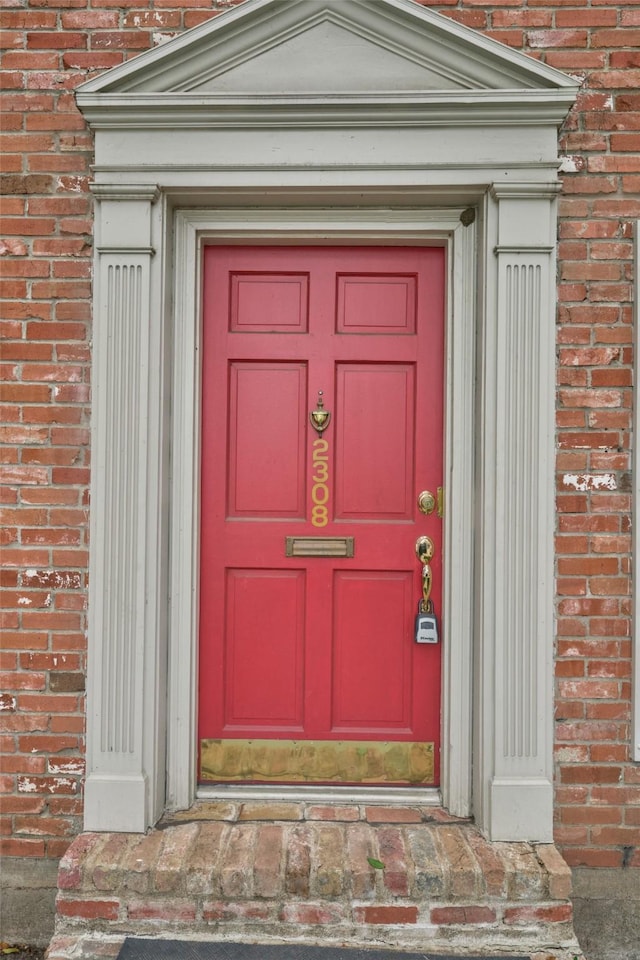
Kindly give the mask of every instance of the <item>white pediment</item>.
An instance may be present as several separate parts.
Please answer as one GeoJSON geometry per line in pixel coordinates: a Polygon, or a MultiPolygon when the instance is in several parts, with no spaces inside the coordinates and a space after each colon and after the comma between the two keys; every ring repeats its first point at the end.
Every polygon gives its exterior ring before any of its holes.
{"type": "Polygon", "coordinates": [[[224,108],[278,104],[278,121],[286,122],[287,109],[293,122],[299,122],[300,104],[323,106],[336,103],[336,116],[345,114],[345,105],[368,105],[368,110],[395,103],[416,104],[415,122],[441,122],[457,103],[471,119],[474,106],[480,110],[477,122],[497,122],[496,104],[502,103],[513,115],[524,102],[532,106],[531,122],[536,122],[536,103],[541,123],[563,116],[576,93],[576,83],[560,72],[419,5],[413,0],[246,0],[242,4],[82,85],[78,90],[78,104],[92,123],[109,108],[117,113],[136,106],[157,117],[166,108],[178,122],[180,110],[190,111],[203,124],[207,108],[214,123],[224,120],[224,108]]]}
{"type": "Polygon", "coordinates": [[[295,92],[299,94],[339,94],[347,91],[355,93],[383,93],[391,90],[407,92],[428,89],[446,89],[463,86],[458,78],[425,62],[419,62],[357,33],[350,27],[324,19],[309,26],[289,39],[231,68],[212,73],[201,83],[195,83],[189,89],[223,93],[254,93],[261,89],[263,93],[284,95],[292,93],[292,82],[295,77],[295,92]]]}

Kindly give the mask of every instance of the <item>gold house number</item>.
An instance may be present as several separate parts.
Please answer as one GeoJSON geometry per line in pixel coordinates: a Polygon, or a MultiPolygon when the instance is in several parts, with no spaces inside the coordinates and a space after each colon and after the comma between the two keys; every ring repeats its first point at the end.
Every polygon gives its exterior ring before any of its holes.
{"type": "Polygon", "coordinates": [[[319,438],[313,442],[313,465],[312,480],[313,484],[311,494],[313,505],[311,519],[312,526],[323,527],[328,523],[328,505],[329,498],[328,477],[328,453],[329,445],[327,439],[319,438]]]}

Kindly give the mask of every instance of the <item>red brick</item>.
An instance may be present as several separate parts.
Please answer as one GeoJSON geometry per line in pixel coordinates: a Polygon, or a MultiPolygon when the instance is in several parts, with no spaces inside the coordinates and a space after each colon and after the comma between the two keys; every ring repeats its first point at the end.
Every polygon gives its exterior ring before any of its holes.
{"type": "Polygon", "coordinates": [[[168,901],[134,901],[128,904],[127,912],[130,920],[137,920],[178,921],[183,922],[195,920],[195,904],[190,902],[168,901]]]}
{"type": "Polygon", "coordinates": [[[413,924],[417,923],[418,917],[418,908],[414,906],[380,906],[372,906],[354,907],[353,912],[354,920],[359,923],[382,924],[386,925],[399,924],[413,924]]]}
{"type": "Polygon", "coordinates": [[[406,807],[378,807],[374,806],[365,808],[365,813],[367,821],[372,824],[387,823],[420,823],[423,819],[422,815],[419,810],[406,807]]]}
{"type": "Polygon", "coordinates": [[[482,924],[495,922],[496,918],[496,913],[494,909],[487,906],[450,906],[448,907],[432,907],[430,912],[431,922],[435,924],[443,925],[456,924],[482,924]]]}
{"type": "Polygon", "coordinates": [[[61,18],[62,30],[88,30],[101,27],[106,28],[114,28],[118,26],[119,18],[117,11],[94,10],[90,11],[86,10],[62,13],[61,18]]]}
{"type": "Polygon", "coordinates": [[[30,838],[24,839],[0,838],[0,855],[10,857],[32,857],[41,858],[45,856],[45,842],[41,839],[34,839],[30,838]]]}
{"type": "Polygon", "coordinates": [[[613,826],[595,825],[592,830],[592,837],[596,845],[613,846],[636,846],[640,845],[640,828],[633,826],[613,826]]]}
{"type": "Polygon", "coordinates": [[[205,921],[246,920],[250,921],[260,920],[264,921],[272,918],[272,906],[261,902],[242,901],[238,902],[219,901],[215,902],[204,902],[202,909],[202,916],[205,921]]]}
{"type": "Polygon", "coordinates": [[[306,811],[306,817],[310,820],[339,821],[354,821],[359,819],[359,814],[357,808],[353,806],[346,806],[330,805],[326,806],[318,805],[308,807],[306,811]]]}
{"type": "MultiPolygon", "coordinates": [[[[139,9],[141,10],[130,11],[125,14],[123,18],[123,24],[124,28],[143,29],[153,28],[160,29],[175,28],[180,26],[181,16],[179,11],[148,9],[139,9]]],[[[211,11],[209,10],[204,15],[208,20],[211,16],[211,11]]],[[[187,23],[186,26],[190,26],[194,24],[187,23]]]]}
{"type": "Polygon", "coordinates": [[[87,38],[85,34],[81,33],[73,33],[69,31],[59,31],[47,33],[48,32],[41,32],[27,33],[27,47],[30,49],[54,49],[85,48],[87,45],[87,38]]]}
{"type": "Polygon", "coordinates": [[[307,902],[303,903],[289,902],[284,905],[280,914],[280,918],[283,922],[288,923],[311,925],[339,923],[344,920],[344,909],[340,903],[326,901],[321,903],[315,903],[307,902]]]}
{"type": "Polygon", "coordinates": [[[273,898],[281,894],[281,865],[283,854],[283,830],[280,824],[269,824],[259,829],[254,855],[254,889],[257,897],[273,898]]]}
{"type": "Polygon", "coordinates": [[[620,766],[606,766],[590,764],[578,767],[566,767],[561,770],[561,781],[564,783],[590,783],[594,784],[615,783],[620,781],[622,774],[622,770],[620,766]]]}
{"type": "Polygon", "coordinates": [[[507,907],[504,912],[504,923],[509,924],[549,923],[568,922],[572,920],[572,907],[570,903],[565,903],[546,906],[529,906],[507,907]]]}
{"type": "Polygon", "coordinates": [[[110,920],[117,920],[119,912],[119,901],[115,900],[68,900],[63,897],[59,896],[56,903],[56,908],[59,915],[74,918],[91,920],[95,919],[110,920]]]}
{"type": "Polygon", "coordinates": [[[95,32],[91,34],[91,46],[93,50],[104,49],[142,50],[151,47],[151,38],[150,34],[142,30],[134,30],[130,31],[123,31],[95,32]]]}

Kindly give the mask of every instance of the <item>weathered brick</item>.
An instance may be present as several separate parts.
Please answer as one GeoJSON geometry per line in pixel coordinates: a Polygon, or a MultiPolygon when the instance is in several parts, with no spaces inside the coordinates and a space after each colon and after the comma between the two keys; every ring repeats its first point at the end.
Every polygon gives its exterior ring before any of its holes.
{"type": "Polygon", "coordinates": [[[222,901],[204,902],[202,909],[203,920],[207,922],[216,921],[236,921],[240,920],[253,921],[265,921],[273,918],[274,908],[272,904],[267,904],[263,901],[242,901],[236,902],[222,901]]]}
{"type": "Polygon", "coordinates": [[[187,893],[191,895],[210,895],[219,891],[219,884],[218,880],[220,859],[229,828],[221,821],[215,822],[203,822],[192,849],[186,869],[186,877],[185,881],[187,893]]]}
{"type": "Polygon", "coordinates": [[[338,825],[327,825],[316,823],[313,827],[313,846],[311,864],[311,894],[319,897],[326,898],[338,897],[342,892],[344,881],[343,851],[345,846],[343,829],[338,825]]]}
{"type": "Polygon", "coordinates": [[[379,859],[379,852],[375,845],[375,832],[365,824],[354,824],[347,829],[346,838],[346,873],[351,885],[351,892],[354,899],[364,900],[373,898],[376,887],[376,875],[378,871],[371,866],[369,859],[379,859]]]}
{"type": "Polygon", "coordinates": [[[58,897],[56,906],[58,914],[61,916],[79,919],[93,920],[97,919],[106,920],[117,920],[119,911],[119,902],[115,900],[72,900],[58,897]]]}
{"type": "Polygon", "coordinates": [[[168,901],[136,901],[129,902],[127,909],[128,919],[135,921],[161,921],[173,922],[177,921],[184,922],[195,921],[196,912],[194,902],[168,901]]]}
{"type": "Polygon", "coordinates": [[[311,839],[308,831],[302,827],[295,827],[288,833],[286,845],[285,884],[286,894],[307,898],[309,894],[311,861],[311,839]]]}
{"type": "Polygon", "coordinates": [[[289,923],[314,925],[319,924],[334,924],[345,920],[344,908],[341,904],[327,902],[315,903],[311,902],[299,903],[291,902],[284,905],[281,911],[280,918],[285,922],[289,923]]]}
{"type": "Polygon", "coordinates": [[[479,905],[474,906],[464,906],[432,907],[430,912],[431,922],[435,924],[445,925],[452,924],[483,924],[495,922],[496,918],[496,913],[494,909],[487,906],[479,905]]]}
{"type": "Polygon", "coordinates": [[[477,861],[468,847],[460,828],[454,827],[442,826],[434,835],[440,861],[443,865],[446,879],[448,896],[454,899],[475,897],[480,881],[480,873],[477,861]]]}
{"type": "Polygon", "coordinates": [[[300,820],[303,816],[302,808],[300,804],[292,803],[247,803],[243,803],[239,815],[240,820],[258,820],[275,821],[300,820]]]}
{"type": "Polygon", "coordinates": [[[280,895],[282,889],[283,827],[279,824],[262,825],[258,831],[254,859],[254,889],[256,897],[274,898],[280,895]]]}
{"type": "Polygon", "coordinates": [[[385,886],[393,896],[404,897],[408,895],[409,889],[408,864],[403,835],[400,829],[389,827],[381,827],[377,832],[380,861],[384,863],[382,875],[383,881],[385,886]]]}
{"type": "Polygon", "coordinates": [[[220,881],[222,895],[231,899],[242,898],[249,898],[253,896],[253,873],[245,868],[249,861],[255,844],[257,829],[254,823],[240,825],[233,831],[225,850],[220,869],[220,881]]]}
{"type": "Polygon", "coordinates": [[[406,807],[402,808],[380,807],[366,807],[366,817],[369,823],[375,824],[380,823],[418,823],[422,821],[422,814],[417,810],[406,807]]]}
{"type": "Polygon", "coordinates": [[[196,823],[190,823],[177,826],[164,832],[163,841],[155,867],[153,877],[153,889],[162,893],[173,893],[182,892],[182,886],[184,882],[184,864],[189,862],[191,851],[197,839],[200,825],[196,823]]]}
{"type": "Polygon", "coordinates": [[[148,894],[151,890],[153,873],[162,842],[162,834],[158,830],[140,838],[132,837],[129,848],[125,853],[122,863],[123,869],[126,873],[126,884],[128,888],[138,894],[148,894]]]}
{"type": "Polygon", "coordinates": [[[353,911],[354,921],[361,923],[391,925],[400,924],[413,924],[417,923],[418,917],[418,908],[415,906],[393,906],[373,905],[371,906],[355,907],[353,911]]]}
{"type": "Polygon", "coordinates": [[[546,906],[529,906],[507,907],[504,912],[504,923],[509,924],[551,923],[568,922],[572,917],[572,907],[570,903],[563,903],[546,906]]]}

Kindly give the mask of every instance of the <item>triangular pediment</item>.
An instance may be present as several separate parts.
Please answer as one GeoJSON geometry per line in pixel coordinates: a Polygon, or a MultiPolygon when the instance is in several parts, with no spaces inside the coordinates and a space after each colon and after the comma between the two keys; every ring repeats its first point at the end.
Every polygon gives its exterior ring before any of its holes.
{"type": "Polygon", "coordinates": [[[300,94],[343,93],[347,90],[354,93],[380,93],[392,90],[414,91],[428,89],[444,89],[466,86],[454,73],[428,60],[417,61],[370,38],[355,32],[351,24],[337,23],[327,16],[309,25],[291,37],[228,69],[212,70],[206,78],[191,85],[190,90],[250,94],[262,89],[264,93],[285,95],[294,91],[300,94]]]}
{"type": "Polygon", "coordinates": [[[114,104],[162,94],[176,105],[240,103],[278,102],[355,103],[394,100],[443,103],[474,95],[484,102],[505,91],[514,103],[522,93],[570,102],[577,84],[560,72],[427,9],[412,0],[247,0],[239,5],[176,38],[113,69],[78,88],[78,103],[84,111],[111,97],[114,104]]]}

